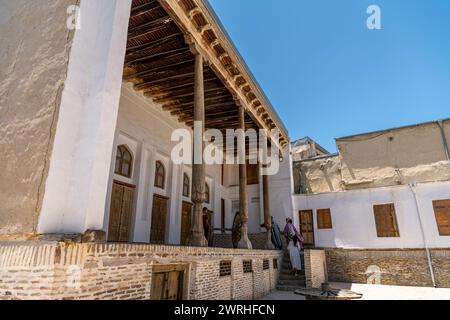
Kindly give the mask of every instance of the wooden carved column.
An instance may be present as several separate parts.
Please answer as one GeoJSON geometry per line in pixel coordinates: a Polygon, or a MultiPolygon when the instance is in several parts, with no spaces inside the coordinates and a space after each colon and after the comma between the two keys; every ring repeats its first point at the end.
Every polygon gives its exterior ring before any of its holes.
{"type": "Polygon", "coordinates": [[[238,159],[245,163],[239,163],[239,186],[240,206],[241,228],[241,238],[238,244],[238,249],[252,249],[252,245],[248,237],[248,206],[247,183],[246,153],[245,134],[245,111],[243,106],[239,106],[239,129],[242,129],[238,137],[241,143],[238,143],[238,159]]]}
{"type": "Polygon", "coordinates": [[[204,146],[203,137],[205,129],[205,111],[204,90],[203,67],[203,58],[200,53],[196,53],[195,58],[195,80],[194,115],[194,148],[193,146],[194,159],[192,175],[193,186],[192,187],[192,201],[194,205],[193,214],[193,222],[189,242],[189,246],[203,247],[207,247],[208,245],[204,232],[202,213],[203,205],[205,201],[205,165],[203,159],[204,146]]]}
{"type": "Polygon", "coordinates": [[[269,176],[267,175],[263,175],[263,206],[264,214],[265,226],[267,230],[267,237],[265,247],[267,249],[274,249],[274,246],[272,242],[272,228],[271,213],[270,209],[269,188],[269,176]]]}

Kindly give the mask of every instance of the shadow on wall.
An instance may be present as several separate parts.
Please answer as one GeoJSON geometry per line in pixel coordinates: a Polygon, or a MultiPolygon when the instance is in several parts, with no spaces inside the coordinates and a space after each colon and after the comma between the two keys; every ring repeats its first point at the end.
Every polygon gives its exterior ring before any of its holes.
{"type": "Polygon", "coordinates": [[[342,190],[341,184],[340,163],[339,156],[335,155],[323,159],[309,160],[298,162],[294,164],[294,174],[295,194],[307,194],[327,192],[332,192],[342,190]]]}

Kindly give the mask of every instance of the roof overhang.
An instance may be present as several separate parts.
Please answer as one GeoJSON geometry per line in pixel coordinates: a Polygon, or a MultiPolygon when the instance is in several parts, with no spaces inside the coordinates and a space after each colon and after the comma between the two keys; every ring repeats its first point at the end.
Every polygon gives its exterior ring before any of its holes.
{"type": "Polygon", "coordinates": [[[279,141],[271,140],[278,148],[284,148],[289,142],[288,132],[279,117],[235,47],[212,9],[204,0],[159,0],[160,4],[169,14],[186,36],[186,40],[201,53],[208,64],[215,72],[238,103],[245,107],[246,111],[261,128],[270,131],[278,128],[280,135],[279,141]]]}

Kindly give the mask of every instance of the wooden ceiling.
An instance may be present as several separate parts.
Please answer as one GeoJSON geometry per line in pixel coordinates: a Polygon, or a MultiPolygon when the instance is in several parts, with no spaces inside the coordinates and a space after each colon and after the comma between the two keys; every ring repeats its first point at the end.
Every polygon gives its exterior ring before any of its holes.
{"type": "MultiPolygon", "coordinates": [[[[179,121],[193,128],[194,94],[194,56],[185,40],[184,34],[163,8],[157,0],[133,0],[129,26],[127,48],[124,69],[124,80],[133,83],[135,90],[143,92],[146,97],[161,105],[164,110],[177,117],[179,121]]],[[[232,95],[212,69],[206,65],[204,69],[206,128],[223,130],[228,129],[234,129],[238,127],[238,108],[232,95]]],[[[246,114],[246,127],[258,129],[258,126],[250,116],[246,114]]]]}

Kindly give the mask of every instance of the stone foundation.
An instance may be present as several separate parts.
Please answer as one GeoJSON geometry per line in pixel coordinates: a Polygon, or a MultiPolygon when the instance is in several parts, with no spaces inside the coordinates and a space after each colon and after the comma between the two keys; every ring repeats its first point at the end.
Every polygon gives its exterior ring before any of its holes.
{"type": "Polygon", "coordinates": [[[258,299],[275,289],[278,279],[278,270],[273,268],[273,259],[281,259],[281,252],[275,251],[241,250],[160,246],[129,244],[69,244],[60,242],[48,243],[37,242],[11,243],[0,243],[0,299],[87,299],[91,300],[104,299],[112,300],[121,299],[141,300],[151,299],[152,270],[154,266],[178,264],[186,266],[187,299],[204,300],[222,299],[226,300],[243,299],[258,299]],[[230,276],[220,277],[220,261],[232,261],[232,271],[230,276]],[[253,273],[243,274],[243,260],[251,260],[253,265],[253,273]],[[270,260],[270,270],[263,270],[263,262],[266,259],[270,260]]]}
{"type": "MultiPolygon", "coordinates": [[[[425,250],[421,249],[352,250],[342,249],[326,249],[327,262],[329,281],[333,282],[370,283],[386,285],[416,286],[432,287],[432,282],[428,262],[425,250]]],[[[431,253],[436,285],[442,288],[450,288],[450,249],[432,249],[431,253]]]]}
{"type": "Polygon", "coordinates": [[[304,253],[305,267],[305,272],[306,288],[321,288],[322,284],[326,282],[326,255],[324,250],[305,249],[304,253]]]}

